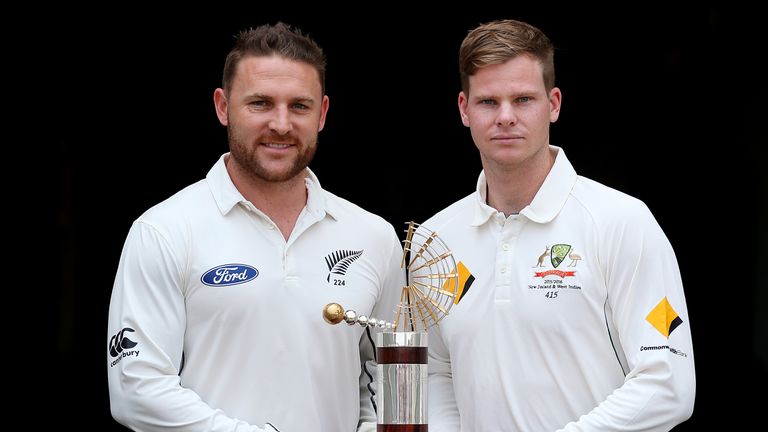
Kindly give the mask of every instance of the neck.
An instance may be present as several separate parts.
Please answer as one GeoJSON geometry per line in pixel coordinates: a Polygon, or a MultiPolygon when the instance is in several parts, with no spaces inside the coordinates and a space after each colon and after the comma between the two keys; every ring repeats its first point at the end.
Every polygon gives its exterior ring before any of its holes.
{"type": "Polygon", "coordinates": [[[556,152],[547,147],[529,159],[517,165],[511,166],[482,162],[487,182],[487,204],[508,216],[519,212],[531,203],[550,171],[554,163],[556,152]]]}
{"type": "Polygon", "coordinates": [[[234,164],[227,162],[227,170],[235,186],[242,195],[246,199],[271,219],[280,230],[286,240],[289,238],[299,216],[307,202],[307,192],[305,180],[308,174],[307,170],[288,180],[280,182],[270,182],[245,173],[234,164]]]}

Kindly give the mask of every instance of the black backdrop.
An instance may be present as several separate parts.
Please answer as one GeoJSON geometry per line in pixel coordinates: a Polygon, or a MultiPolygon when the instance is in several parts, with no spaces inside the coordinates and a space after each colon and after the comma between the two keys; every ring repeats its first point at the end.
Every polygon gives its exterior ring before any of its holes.
{"type": "MultiPolygon", "coordinates": [[[[121,430],[110,418],[106,383],[107,307],[122,244],[132,221],[147,208],[202,177],[227,147],[225,129],[217,123],[211,99],[234,34],[242,28],[282,20],[304,29],[322,45],[328,57],[327,91],[332,102],[313,167],[324,187],[384,217],[399,229],[406,220],[420,221],[472,191],[481,166],[467,129],[460,125],[456,104],[458,90],[457,51],[464,34],[479,23],[498,18],[520,18],[540,27],[556,43],[557,84],[564,92],[561,119],[553,126],[551,142],[564,148],[579,173],[642,199],[651,209],[674,246],[683,276],[694,340],[698,397],[693,418],[675,430],[696,430],[717,419],[736,426],[759,420],[765,396],[758,396],[766,383],[766,298],[765,289],[766,199],[764,102],[766,70],[760,66],[766,45],[753,12],[727,8],[572,8],[501,6],[421,13],[384,5],[344,11],[345,20],[327,11],[301,11],[278,7],[169,13],[133,10],[106,12],[98,19],[51,19],[43,24],[51,33],[39,77],[49,95],[40,102],[42,112],[55,107],[43,168],[54,174],[58,204],[50,219],[60,271],[53,290],[56,346],[56,389],[56,423],[68,426],[91,424],[102,430],[121,430]],[[416,180],[404,174],[416,166],[428,173],[416,180]]],[[[70,16],[99,16],[99,11],[69,11],[70,16]]]]}

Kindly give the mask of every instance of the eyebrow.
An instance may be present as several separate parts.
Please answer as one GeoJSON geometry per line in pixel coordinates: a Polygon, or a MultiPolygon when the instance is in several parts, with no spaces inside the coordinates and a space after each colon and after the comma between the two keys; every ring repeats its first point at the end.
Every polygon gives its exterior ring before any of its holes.
{"type": "Polygon", "coordinates": [[[315,99],[311,97],[307,97],[305,96],[303,97],[299,97],[293,100],[293,102],[298,102],[309,105],[314,103],[315,101],[315,99]]]}
{"type": "MultiPolygon", "coordinates": [[[[507,94],[503,94],[502,97],[511,97],[515,98],[523,96],[534,96],[539,92],[535,90],[523,90],[507,94]]],[[[484,94],[478,94],[471,97],[472,100],[497,99],[500,95],[484,94]]]]}
{"type": "MultiPolygon", "coordinates": [[[[269,95],[261,93],[253,93],[246,96],[245,97],[246,100],[251,100],[258,99],[268,101],[274,101],[273,97],[269,95]]],[[[315,101],[315,99],[309,96],[300,96],[291,100],[293,103],[298,102],[306,104],[313,104],[315,101]]]]}

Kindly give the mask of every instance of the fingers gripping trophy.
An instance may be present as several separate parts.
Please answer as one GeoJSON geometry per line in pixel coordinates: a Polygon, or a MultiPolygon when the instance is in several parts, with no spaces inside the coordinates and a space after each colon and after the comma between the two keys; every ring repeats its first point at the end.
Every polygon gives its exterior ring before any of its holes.
{"type": "Polygon", "coordinates": [[[410,221],[407,226],[401,267],[406,270],[408,285],[402,288],[400,299],[392,321],[359,315],[353,310],[346,310],[336,302],[326,305],[323,312],[324,319],[333,325],[345,320],[346,324],[385,328],[383,332],[377,334],[377,414],[377,432],[427,432],[427,329],[436,324],[447,315],[454,302],[459,285],[458,269],[452,253],[434,232],[410,221]]]}

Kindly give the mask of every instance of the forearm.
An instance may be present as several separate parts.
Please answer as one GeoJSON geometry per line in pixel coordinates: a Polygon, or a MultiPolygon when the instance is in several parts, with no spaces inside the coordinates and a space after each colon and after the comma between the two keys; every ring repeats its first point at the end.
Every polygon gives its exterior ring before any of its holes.
{"type": "Polygon", "coordinates": [[[428,411],[430,431],[435,432],[459,432],[461,428],[461,422],[454,389],[454,384],[449,352],[442,339],[440,325],[431,328],[429,332],[429,346],[428,411]]]}
{"type": "Polygon", "coordinates": [[[150,379],[124,376],[117,384],[110,381],[110,395],[112,415],[120,423],[134,430],[151,431],[166,431],[172,429],[177,429],[192,432],[243,432],[270,431],[270,428],[260,428],[239,420],[227,417],[221,410],[213,409],[201,400],[199,396],[191,390],[183,388],[172,382],[171,377],[150,379]]]}
{"type": "Polygon", "coordinates": [[[652,372],[650,376],[637,377],[629,380],[589,413],[566,425],[559,431],[566,432],[606,432],[619,430],[626,431],[654,431],[661,432],[668,431],[690,417],[693,409],[694,387],[686,384],[688,379],[687,374],[677,378],[668,374],[652,372]]]}
{"type": "Polygon", "coordinates": [[[429,391],[428,400],[429,426],[431,432],[460,432],[460,419],[455,399],[452,381],[449,376],[442,374],[430,374],[429,379],[429,391]]]}

